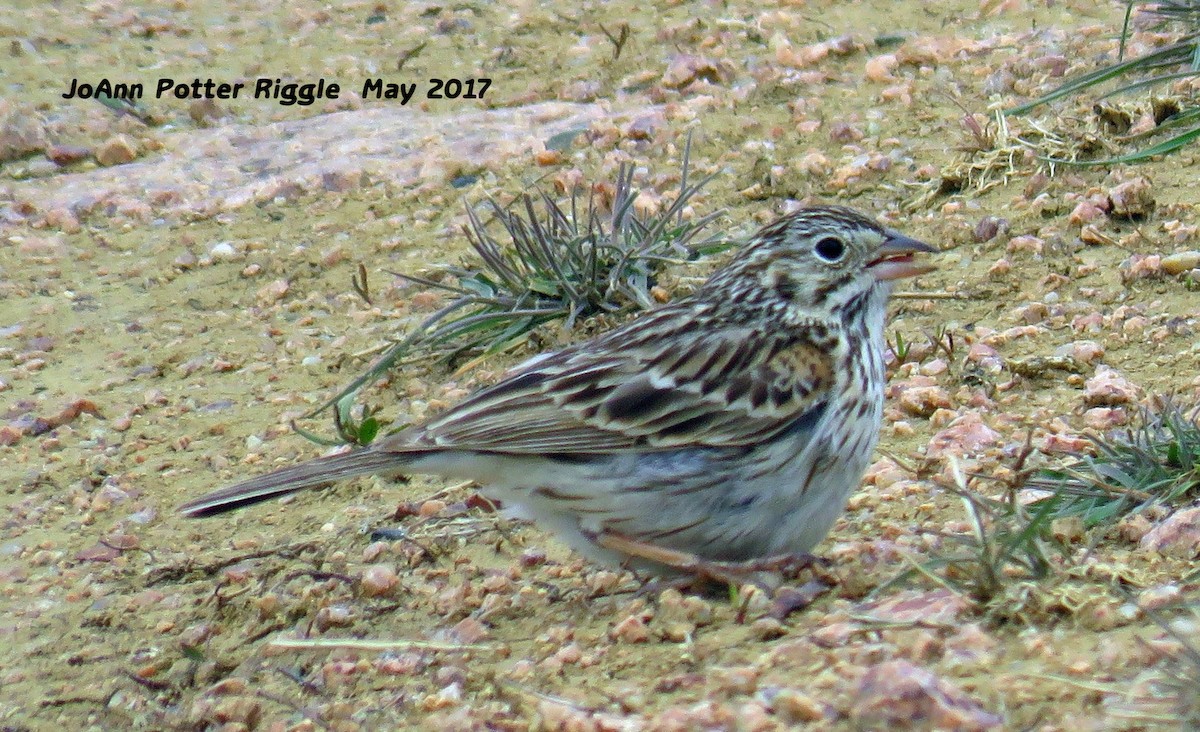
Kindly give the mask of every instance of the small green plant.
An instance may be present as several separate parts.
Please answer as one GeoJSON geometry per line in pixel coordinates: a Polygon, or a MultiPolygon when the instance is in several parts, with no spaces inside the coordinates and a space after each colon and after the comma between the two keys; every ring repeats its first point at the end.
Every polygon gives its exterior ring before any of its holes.
{"type": "Polygon", "coordinates": [[[1200,405],[1187,409],[1168,399],[1156,412],[1144,408],[1137,417],[1136,424],[1121,433],[1090,436],[1097,453],[1093,456],[1084,456],[1067,466],[1037,470],[1024,486],[1046,491],[1050,494],[1032,505],[1052,505],[1054,517],[1080,516],[1088,527],[1115,522],[1123,516],[1161,503],[1172,504],[1190,500],[1200,493],[1200,405]]]}
{"type": "Polygon", "coordinates": [[[888,343],[888,348],[892,351],[896,358],[897,365],[906,363],[911,349],[911,343],[906,343],[902,333],[898,329],[895,333],[894,343],[888,343]]]}
{"type": "MultiPolygon", "coordinates": [[[[1041,97],[1005,111],[1009,115],[1024,115],[1037,108],[1060,99],[1081,94],[1112,80],[1122,79],[1122,84],[1101,95],[1101,99],[1162,85],[1178,79],[1200,76],[1200,0],[1127,0],[1118,62],[1072,78],[1041,97]],[[1175,42],[1131,59],[1125,59],[1125,49],[1131,33],[1131,19],[1136,8],[1158,17],[1157,31],[1170,26],[1183,28],[1175,42]]],[[[1139,162],[1177,150],[1200,137],[1200,106],[1172,103],[1155,105],[1155,128],[1146,132],[1121,138],[1121,142],[1140,143],[1165,131],[1174,132],[1168,138],[1129,153],[1091,161],[1055,159],[1051,162],[1084,165],[1105,165],[1139,162]]],[[[1103,106],[1096,104],[1096,113],[1103,117],[1103,106]]]]}
{"type": "MultiPolygon", "coordinates": [[[[1056,565],[1055,556],[1066,557],[1066,549],[1054,538],[1051,526],[1054,510],[1054,503],[1028,507],[1018,501],[1015,491],[1007,491],[998,497],[987,497],[969,487],[966,476],[952,457],[955,484],[949,488],[961,499],[970,525],[970,532],[958,534],[939,534],[945,542],[929,559],[922,561],[909,557],[910,569],[882,586],[880,590],[919,574],[984,608],[1006,604],[1006,591],[1017,582],[1042,580],[1050,575],[1056,565]]],[[[1021,608],[1006,607],[1000,610],[1003,614],[1018,615],[1021,608]]]]}
{"type": "Polygon", "coordinates": [[[375,415],[377,409],[369,405],[363,405],[360,417],[356,419],[353,414],[355,403],[351,400],[343,400],[336,403],[333,418],[337,439],[332,439],[323,437],[301,427],[293,419],[291,426],[294,431],[313,442],[326,446],[348,444],[364,447],[374,441],[382,425],[375,415]]]}
{"type": "MultiPolygon", "coordinates": [[[[479,261],[445,268],[437,278],[395,273],[408,280],[453,295],[453,299],[404,338],[390,345],[370,368],[307,418],[332,406],[341,439],[363,444],[363,424],[353,425],[349,410],[358,391],[404,360],[434,357],[449,362],[465,354],[487,355],[514,348],[524,342],[537,327],[562,320],[569,329],[580,319],[601,313],[650,308],[656,303],[651,291],[661,270],[668,263],[690,260],[728,248],[730,241],[716,236],[699,236],[720,212],[689,220],[684,218],[684,208],[711,178],[689,181],[690,140],[683,153],[679,192],[658,214],[643,216],[634,209],[637,195],[632,167],[620,167],[610,206],[602,208],[591,195],[583,207],[576,192],[564,207],[547,193],[520,196],[510,207],[489,198],[485,205],[491,216],[487,221],[468,205],[466,235],[479,261]],[[496,223],[503,236],[500,240],[493,232],[496,223]]],[[[368,297],[363,273],[351,285],[364,298],[368,297]]]]}

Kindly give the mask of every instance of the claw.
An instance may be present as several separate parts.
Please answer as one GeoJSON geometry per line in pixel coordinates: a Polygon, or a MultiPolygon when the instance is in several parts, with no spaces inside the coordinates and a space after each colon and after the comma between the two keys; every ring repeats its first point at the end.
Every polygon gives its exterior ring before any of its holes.
{"type": "Polygon", "coordinates": [[[604,531],[592,538],[598,546],[624,555],[632,559],[640,559],[671,568],[683,576],[675,579],[648,585],[645,590],[673,588],[679,589],[692,588],[708,583],[737,586],[752,583],[771,594],[786,581],[795,581],[804,570],[810,570],[828,580],[827,573],[818,571],[830,567],[829,560],[806,553],[788,553],[739,562],[726,562],[706,560],[692,553],[667,548],[630,538],[614,532],[604,531]]]}

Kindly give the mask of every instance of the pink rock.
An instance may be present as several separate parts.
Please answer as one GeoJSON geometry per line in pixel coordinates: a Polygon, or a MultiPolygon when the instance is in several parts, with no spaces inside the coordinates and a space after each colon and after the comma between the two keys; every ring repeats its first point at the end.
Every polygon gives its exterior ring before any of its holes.
{"type": "Polygon", "coordinates": [[[1018,310],[1018,317],[1028,324],[1035,324],[1043,321],[1050,315],[1050,310],[1048,306],[1041,302],[1033,302],[1024,306],[1018,310]]]}
{"type": "Polygon", "coordinates": [[[988,373],[998,373],[1003,369],[1004,361],[997,349],[980,341],[976,341],[970,345],[966,358],[967,362],[975,364],[988,373]]]}
{"type": "Polygon", "coordinates": [[[98,146],[94,153],[97,162],[106,167],[132,162],[137,156],[137,149],[134,142],[124,135],[117,135],[98,146]]]}
{"type": "Polygon", "coordinates": [[[1085,201],[1078,204],[1069,216],[1068,221],[1073,225],[1081,225],[1092,222],[1105,217],[1105,212],[1099,207],[1090,201],[1085,201]]]}
{"type": "Polygon", "coordinates": [[[904,660],[893,660],[880,663],[868,669],[859,682],[850,716],[857,726],[916,729],[933,728],[963,730],[985,730],[997,728],[1003,723],[1002,718],[989,712],[955,686],[926,669],[904,660]]]}
{"type": "Polygon", "coordinates": [[[1097,431],[1106,431],[1127,424],[1128,418],[1126,411],[1122,408],[1094,407],[1086,411],[1083,418],[1086,426],[1097,431]]]}
{"type": "Polygon", "coordinates": [[[1103,329],[1104,319],[1102,315],[1097,312],[1093,312],[1086,315],[1080,315],[1073,318],[1071,325],[1072,329],[1078,333],[1091,332],[1098,332],[1103,329]]]}
{"type": "Polygon", "coordinates": [[[1055,355],[1066,356],[1070,356],[1081,363],[1090,364],[1103,358],[1105,351],[1104,346],[1095,341],[1089,340],[1075,341],[1060,348],[1055,350],[1055,355]]]}
{"type": "Polygon", "coordinates": [[[851,637],[862,630],[861,624],[849,621],[842,621],[823,624],[809,636],[809,640],[816,645],[825,648],[839,648],[844,647],[851,637]]]}
{"type": "Polygon", "coordinates": [[[952,403],[946,390],[938,386],[919,386],[904,389],[899,396],[898,404],[903,411],[913,416],[929,417],[938,410],[952,408],[952,403]]]}
{"type": "Polygon", "coordinates": [[[962,597],[947,590],[937,590],[926,592],[903,592],[880,601],[861,605],[861,612],[873,618],[889,622],[906,623],[921,621],[933,623],[955,623],[962,612],[969,608],[969,603],[962,597]]]}
{"type": "Polygon", "coordinates": [[[937,382],[935,378],[927,376],[917,375],[911,377],[890,382],[885,393],[888,398],[898,398],[906,391],[915,388],[936,386],[937,382]]]}
{"type": "Polygon", "coordinates": [[[1142,537],[1139,543],[1141,548],[1172,556],[1188,559],[1194,559],[1200,555],[1200,507],[1193,507],[1177,511],[1142,537]]]}
{"type": "Polygon", "coordinates": [[[1107,193],[1113,215],[1122,218],[1139,218],[1147,215],[1152,212],[1155,206],[1155,201],[1150,180],[1142,175],[1132,179],[1118,184],[1110,189],[1107,193]]]}
{"type": "Polygon", "coordinates": [[[727,60],[719,60],[688,54],[674,56],[661,80],[663,86],[674,89],[682,88],[700,80],[715,84],[725,84],[732,80],[733,76],[732,64],[727,60]]]}
{"type": "Polygon", "coordinates": [[[1094,376],[1085,382],[1084,404],[1089,407],[1102,406],[1118,406],[1136,403],[1142,392],[1140,388],[1121,375],[1114,369],[1107,367],[1101,367],[1094,376]]]}
{"type": "Polygon", "coordinates": [[[865,69],[865,76],[871,81],[879,83],[888,82],[894,80],[892,72],[898,65],[898,60],[894,54],[882,54],[873,57],[866,62],[865,69]]]}
{"type": "Polygon", "coordinates": [[[1089,451],[1093,445],[1092,441],[1082,436],[1065,434],[1051,434],[1045,436],[1038,448],[1041,452],[1053,453],[1076,454],[1089,451]]]}
{"type": "Polygon", "coordinates": [[[1163,278],[1164,270],[1161,256],[1156,254],[1133,254],[1118,266],[1122,282],[1126,284],[1140,280],[1163,278]]]}
{"type": "Polygon", "coordinates": [[[978,412],[968,411],[952,421],[948,427],[934,435],[927,446],[927,456],[932,457],[939,457],[946,454],[960,455],[976,453],[999,442],[1001,438],[1000,434],[983,423],[982,418],[978,412]]]}
{"type": "Polygon", "coordinates": [[[969,623],[960,627],[957,633],[945,640],[945,651],[947,656],[960,662],[985,661],[995,654],[1000,644],[995,636],[987,632],[977,623],[969,623]]]}
{"type": "Polygon", "coordinates": [[[1027,235],[1013,237],[1007,244],[1006,251],[1010,254],[1021,252],[1025,252],[1037,256],[1043,255],[1044,247],[1044,241],[1038,237],[1027,235]]]}

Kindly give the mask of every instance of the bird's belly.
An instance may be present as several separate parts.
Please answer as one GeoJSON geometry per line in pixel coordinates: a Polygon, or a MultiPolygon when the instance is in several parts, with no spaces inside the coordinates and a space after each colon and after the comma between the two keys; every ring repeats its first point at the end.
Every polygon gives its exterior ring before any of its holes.
{"type": "MultiPolygon", "coordinates": [[[[825,537],[860,481],[878,434],[877,409],[865,419],[848,420],[836,409],[811,433],[773,441],[754,448],[691,448],[679,450],[553,457],[510,455],[504,462],[481,458],[473,469],[471,455],[453,455],[456,473],[484,484],[484,493],[503,502],[512,514],[527,518],[565,537],[574,549],[602,562],[618,564],[623,558],[597,548],[591,539],[606,531],[717,561],[739,561],[780,554],[808,552],[825,537]]],[[[446,466],[433,466],[438,472],[447,473],[446,466]]],[[[445,453],[429,458],[441,462],[445,453]]]]}

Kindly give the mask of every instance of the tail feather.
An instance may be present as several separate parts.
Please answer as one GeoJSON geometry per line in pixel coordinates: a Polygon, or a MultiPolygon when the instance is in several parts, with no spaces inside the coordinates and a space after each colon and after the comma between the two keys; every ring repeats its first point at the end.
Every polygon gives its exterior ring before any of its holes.
{"type": "Polygon", "coordinates": [[[179,512],[189,517],[203,517],[222,513],[315,486],[367,474],[402,472],[404,460],[400,454],[372,449],[365,449],[352,452],[318,458],[292,466],[215,491],[188,502],[179,507],[179,512]]]}

